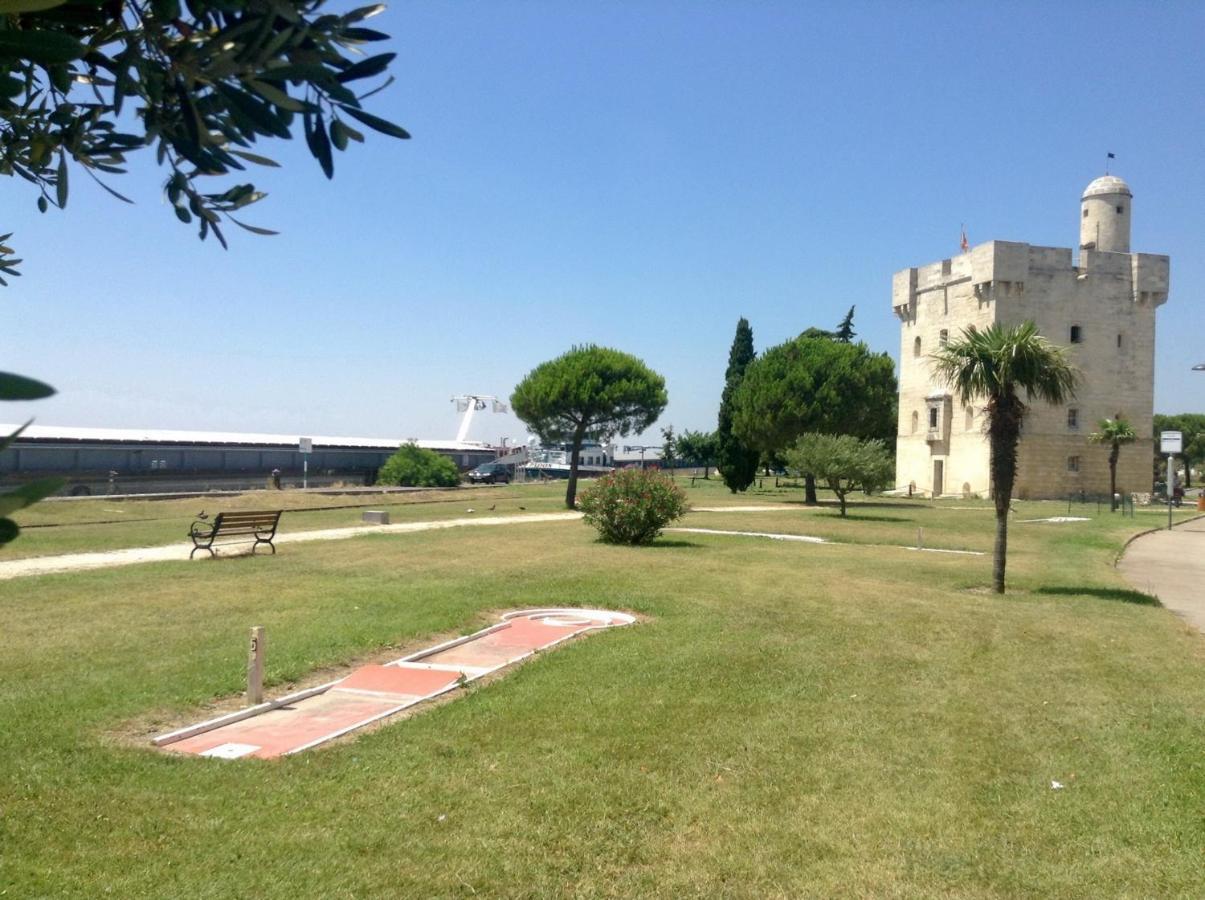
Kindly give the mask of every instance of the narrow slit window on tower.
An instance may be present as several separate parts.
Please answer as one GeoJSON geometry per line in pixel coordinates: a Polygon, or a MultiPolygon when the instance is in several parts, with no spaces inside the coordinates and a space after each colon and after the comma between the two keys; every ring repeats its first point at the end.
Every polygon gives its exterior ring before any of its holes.
{"type": "Polygon", "coordinates": [[[914,410],[911,416],[911,432],[916,433],[918,429],[919,425],[919,416],[918,412],[914,410]]]}
{"type": "Polygon", "coordinates": [[[1082,342],[1082,330],[1080,325],[1072,325],[1070,328],[1070,332],[1069,339],[1071,344],[1077,344],[1082,342]]]}
{"type": "Polygon", "coordinates": [[[1082,215],[1083,218],[1087,218],[1089,214],[1089,211],[1087,207],[1084,207],[1082,215]]]}
{"type": "Polygon", "coordinates": [[[1069,456],[1067,459],[1067,472],[1076,472],[1076,473],[1080,471],[1080,456],[1069,456]]]}
{"type": "Polygon", "coordinates": [[[919,336],[914,339],[913,349],[914,357],[919,357],[921,354],[921,339],[919,336]]]}
{"type": "Polygon", "coordinates": [[[949,331],[946,329],[942,329],[939,334],[939,345],[943,347],[947,345],[949,337],[949,331]]]}
{"type": "Polygon", "coordinates": [[[934,431],[938,428],[939,411],[937,407],[935,406],[929,408],[929,430],[934,431]]]}
{"type": "Polygon", "coordinates": [[[1120,333],[1118,333],[1117,338],[1117,349],[1121,349],[1123,345],[1123,335],[1120,333]]]}
{"type": "Polygon", "coordinates": [[[1078,430],[1078,408],[1068,408],[1067,413],[1067,427],[1074,430],[1078,430]]]}
{"type": "Polygon", "coordinates": [[[1116,213],[1120,215],[1124,213],[1124,207],[1122,206],[1117,206],[1116,209],[1116,213]]]}

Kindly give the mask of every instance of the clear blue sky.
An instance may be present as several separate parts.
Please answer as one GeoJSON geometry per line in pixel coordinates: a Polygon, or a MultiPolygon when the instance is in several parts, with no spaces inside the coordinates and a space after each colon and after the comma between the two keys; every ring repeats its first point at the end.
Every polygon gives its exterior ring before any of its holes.
{"type": "MultiPolygon", "coordinates": [[[[1205,375],[1188,369],[1205,358],[1205,74],[1201,61],[1205,7],[1198,3],[883,4],[493,3],[397,4],[372,23],[394,35],[396,83],[371,108],[413,131],[409,143],[378,136],[336,158],[336,180],[327,182],[300,142],[260,146],[286,166],[256,174],[271,195],[246,217],[283,233],[271,239],[234,232],[229,253],[177,223],[160,197],[161,174],[148,158],[115,186],[138,202],[125,207],[78,175],[67,211],[38,215],[28,184],[12,178],[3,182],[4,231],[14,231],[26,275],[0,294],[1,367],[44,378],[62,390],[54,400],[0,409],[0,419],[35,413],[42,424],[186,428],[445,438],[456,433],[451,394],[469,391],[506,396],[530,368],[578,343],[593,342],[635,353],[667,377],[671,404],[659,424],[712,429],[735,320],[749,318],[759,351],[810,326],[832,327],[856,303],[856,329],[872,348],[898,356],[898,326],[889,299],[892,272],[957,253],[961,222],[973,244],[996,238],[1067,247],[1077,243],[1079,192],[1102,170],[1107,150],[1134,190],[1133,249],[1172,256],[1172,297],[1158,314],[1157,411],[1205,411],[1205,375]]],[[[522,424],[510,416],[480,416],[472,438],[522,437],[522,424]]]]}

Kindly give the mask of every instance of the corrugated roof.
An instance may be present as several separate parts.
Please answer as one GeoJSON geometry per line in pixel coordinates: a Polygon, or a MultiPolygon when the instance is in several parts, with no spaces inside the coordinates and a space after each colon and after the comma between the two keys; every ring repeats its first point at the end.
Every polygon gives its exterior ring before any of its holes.
{"type": "MultiPolygon", "coordinates": [[[[395,449],[408,440],[404,438],[380,438],[257,433],[220,432],[156,429],[129,429],[32,425],[25,429],[18,441],[25,439],[92,442],[169,444],[199,444],[296,447],[301,436],[310,437],[315,447],[357,448],[379,450],[395,449]]],[[[418,440],[417,445],[427,449],[464,451],[493,449],[482,442],[458,441],[418,440]]],[[[18,428],[18,424],[0,425],[0,435],[10,434],[18,428]]]]}

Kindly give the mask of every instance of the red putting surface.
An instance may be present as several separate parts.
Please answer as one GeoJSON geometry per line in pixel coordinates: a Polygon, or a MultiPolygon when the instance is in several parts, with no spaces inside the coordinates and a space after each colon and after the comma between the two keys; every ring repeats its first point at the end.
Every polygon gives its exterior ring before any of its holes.
{"type": "Polygon", "coordinates": [[[386,665],[366,665],[319,693],[234,721],[218,720],[183,731],[205,729],[199,733],[177,738],[178,732],[156,738],[156,743],[173,752],[228,758],[252,757],[269,758],[301,751],[398,712],[455,687],[458,683],[473,680],[583,632],[634,622],[631,616],[600,611],[544,610],[508,614],[503,624],[484,630],[461,641],[434,647],[386,665]]]}
{"type": "Polygon", "coordinates": [[[545,624],[542,620],[516,619],[501,626],[496,630],[483,634],[469,642],[427,655],[422,655],[416,658],[423,663],[481,668],[492,668],[503,665],[591,628],[589,623],[578,625],[545,624]]]}

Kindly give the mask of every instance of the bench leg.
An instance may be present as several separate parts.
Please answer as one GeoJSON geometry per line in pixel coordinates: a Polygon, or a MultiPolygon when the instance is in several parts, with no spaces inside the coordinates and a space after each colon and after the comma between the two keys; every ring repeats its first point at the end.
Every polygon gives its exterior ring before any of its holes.
{"type": "Polygon", "coordinates": [[[195,553],[201,550],[205,550],[211,554],[211,558],[215,558],[215,554],[211,546],[201,546],[198,543],[190,553],[190,560],[194,557],[195,553]]]}

